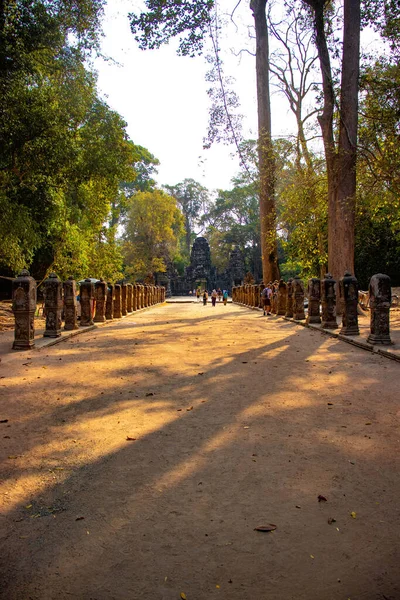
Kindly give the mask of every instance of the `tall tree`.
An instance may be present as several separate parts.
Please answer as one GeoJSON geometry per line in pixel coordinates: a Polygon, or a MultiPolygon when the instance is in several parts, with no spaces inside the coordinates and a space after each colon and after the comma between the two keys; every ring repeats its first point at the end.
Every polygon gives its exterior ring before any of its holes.
{"type": "MultiPolygon", "coordinates": [[[[269,91],[269,60],[268,37],[265,8],[267,0],[252,0],[250,7],[254,17],[256,33],[256,62],[259,136],[258,148],[260,176],[259,199],[261,226],[261,237],[263,272],[263,277],[266,282],[279,276],[277,257],[275,194],[274,194],[275,176],[274,158],[271,139],[271,115],[269,91]]],[[[130,13],[131,30],[142,49],[158,48],[175,36],[179,36],[179,54],[192,56],[201,52],[206,34],[213,19],[214,0],[199,0],[193,3],[188,0],[146,0],[147,11],[138,15],[130,13]]]]}
{"type": "Polygon", "coordinates": [[[343,27],[343,47],[341,65],[341,73],[338,136],[338,142],[335,135],[334,118],[337,107],[328,42],[327,21],[330,4],[329,0],[303,0],[312,10],[316,44],[322,76],[323,92],[323,109],[319,119],[323,139],[326,161],[328,185],[328,267],[336,279],[343,276],[345,269],[354,273],[355,213],[358,110],[360,35],[361,18],[360,9],[360,0],[344,0],[343,27]]]}
{"type": "Polygon", "coordinates": [[[187,257],[190,257],[190,252],[194,231],[201,215],[207,210],[209,199],[208,190],[199,183],[190,178],[173,186],[167,185],[164,186],[168,193],[175,198],[182,212],[184,218],[185,232],[185,248],[187,257]]]}

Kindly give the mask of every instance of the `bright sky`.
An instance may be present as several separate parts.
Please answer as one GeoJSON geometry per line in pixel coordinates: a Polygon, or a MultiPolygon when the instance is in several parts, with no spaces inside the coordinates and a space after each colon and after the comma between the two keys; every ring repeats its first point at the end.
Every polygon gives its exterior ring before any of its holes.
{"type": "MultiPolygon", "coordinates": [[[[239,170],[238,158],[232,156],[233,148],[220,144],[209,150],[203,150],[203,140],[207,131],[209,99],[207,95],[208,84],[205,80],[205,74],[208,69],[204,57],[189,58],[177,56],[172,45],[163,47],[159,50],[140,51],[129,29],[128,12],[137,10],[135,0],[109,0],[105,16],[102,52],[119,63],[97,59],[94,64],[99,74],[99,89],[111,107],[119,112],[128,124],[127,131],[133,142],[144,146],[160,160],[158,183],[174,185],[186,178],[193,178],[210,189],[229,188],[231,179],[239,170]]],[[[235,88],[241,100],[241,111],[245,116],[245,137],[256,138],[257,120],[255,71],[255,58],[244,52],[240,60],[229,53],[225,58],[229,73],[236,78],[235,88]]],[[[274,135],[287,132],[286,128],[291,119],[286,104],[277,96],[274,101],[274,135]]],[[[233,26],[228,38],[224,43],[227,49],[235,44],[237,51],[246,40],[241,41],[233,26]]],[[[253,23],[247,0],[241,12],[249,24],[253,23]]],[[[237,14],[239,29],[247,39],[247,28],[240,24],[241,15],[237,14]]],[[[237,4],[226,0],[229,7],[237,4]]]]}

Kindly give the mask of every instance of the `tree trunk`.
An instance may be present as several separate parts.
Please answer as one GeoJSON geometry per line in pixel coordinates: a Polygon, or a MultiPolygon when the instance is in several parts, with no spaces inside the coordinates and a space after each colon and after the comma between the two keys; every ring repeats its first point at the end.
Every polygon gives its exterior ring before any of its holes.
{"type": "MultiPolygon", "coordinates": [[[[356,177],[356,157],[358,114],[359,57],[360,37],[360,0],[344,0],[344,22],[339,137],[338,149],[335,148],[333,129],[334,97],[330,60],[324,25],[324,10],[325,0],[304,0],[314,10],[314,23],[316,34],[316,42],[322,75],[324,102],[323,112],[319,118],[324,144],[328,181],[328,268],[337,282],[347,269],[354,273],[354,234],[356,177]]],[[[338,315],[343,307],[338,305],[338,315]]]]}
{"type": "Polygon", "coordinates": [[[279,269],[277,259],[276,221],[275,200],[274,196],[275,188],[275,163],[271,135],[271,114],[269,84],[269,57],[268,36],[266,16],[266,0],[251,0],[250,7],[254,16],[256,35],[256,67],[257,89],[258,123],[258,152],[260,183],[259,198],[260,209],[261,243],[263,278],[265,284],[279,278],[279,269]]]}
{"type": "Polygon", "coordinates": [[[347,269],[354,275],[355,204],[356,186],[356,166],[357,144],[358,112],[359,56],[360,48],[360,0],[344,0],[344,30],[342,68],[339,137],[337,189],[336,190],[336,230],[330,234],[335,238],[335,252],[329,258],[329,268],[336,277],[342,277],[347,269]]]}

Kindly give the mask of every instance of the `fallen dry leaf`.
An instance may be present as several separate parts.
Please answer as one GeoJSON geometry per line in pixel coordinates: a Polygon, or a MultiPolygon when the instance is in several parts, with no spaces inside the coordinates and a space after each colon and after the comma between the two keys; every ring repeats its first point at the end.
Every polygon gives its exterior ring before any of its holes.
{"type": "Polygon", "coordinates": [[[136,438],[135,438],[128,436],[126,438],[127,441],[136,441],[136,438]]]}
{"type": "Polygon", "coordinates": [[[355,519],[356,517],[356,511],[355,513],[354,511],[350,513],[351,517],[355,519]]]}
{"type": "Polygon", "coordinates": [[[263,532],[271,532],[277,529],[277,526],[273,524],[267,524],[269,525],[259,526],[253,529],[256,531],[263,532]]]}
{"type": "Polygon", "coordinates": [[[180,596],[181,600],[187,600],[187,598],[184,592],[181,592],[180,596]]]}
{"type": "Polygon", "coordinates": [[[78,517],[74,520],[77,521],[84,520],[85,517],[81,516],[79,517],[78,517]]]}
{"type": "Polygon", "coordinates": [[[0,420],[0,423],[7,423],[8,421],[8,419],[2,419],[4,420],[0,420]]]}
{"type": "Polygon", "coordinates": [[[336,519],[332,517],[331,517],[329,518],[328,519],[328,524],[331,524],[336,522],[336,519]]]}
{"type": "Polygon", "coordinates": [[[318,495],[318,501],[321,502],[326,502],[327,500],[327,498],[322,495],[318,495]]]}
{"type": "Polygon", "coordinates": [[[149,392],[145,394],[146,397],[153,396],[154,396],[154,393],[153,392],[149,392]]]}
{"type": "Polygon", "coordinates": [[[185,409],[188,411],[189,411],[193,410],[193,406],[190,406],[192,407],[185,409]]]}

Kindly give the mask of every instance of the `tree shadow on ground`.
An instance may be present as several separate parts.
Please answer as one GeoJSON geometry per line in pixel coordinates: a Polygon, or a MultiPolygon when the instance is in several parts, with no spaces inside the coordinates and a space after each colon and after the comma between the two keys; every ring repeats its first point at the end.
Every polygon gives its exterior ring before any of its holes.
{"type": "MultiPolygon", "coordinates": [[[[77,348],[54,348],[54,357],[77,363],[83,373],[73,381],[62,380],[62,369],[57,374],[59,400],[53,398],[47,410],[35,416],[31,408],[33,390],[20,398],[26,417],[20,427],[36,430],[43,421],[43,433],[21,440],[21,454],[34,454],[41,445],[45,458],[42,465],[25,463],[9,472],[11,486],[17,477],[36,477],[46,464],[52,473],[35,497],[25,496],[8,511],[1,555],[4,598],[56,598],[177,598],[183,590],[188,598],[279,599],[397,598],[399,593],[397,533],[393,526],[400,477],[392,466],[395,431],[395,383],[382,392],[382,360],[287,322],[275,323],[280,338],[272,343],[258,338],[256,348],[223,349],[220,356],[198,363],[207,369],[183,375],[178,361],[186,355],[178,349],[169,362],[152,366],[150,377],[144,369],[134,370],[127,350],[136,331],[124,326],[112,348],[112,357],[98,358],[104,350],[106,328],[95,335],[99,366],[113,382],[113,390],[101,390],[85,377],[85,370],[96,358],[86,339],[77,348]],[[76,451],[73,438],[82,432],[93,430],[93,450],[76,451]],[[110,427],[121,432],[120,441],[100,444],[110,427]],[[278,526],[272,534],[259,534],[253,527],[271,522],[278,526]],[[147,432],[142,430],[149,414],[157,420],[147,432]],[[125,440],[128,433],[136,438],[135,427],[142,432],[134,442],[125,440]],[[328,502],[318,502],[318,494],[326,495],[328,502]],[[56,470],[61,460],[67,473],[56,470]],[[360,517],[353,519],[350,512],[357,511],[360,517]],[[48,437],[53,443],[45,453],[48,437]],[[379,405],[367,400],[379,397],[379,405]]],[[[141,352],[151,352],[164,331],[154,322],[156,329],[144,335],[141,352]]],[[[207,350],[207,340],[201,335],[197,347],[200,358],[207,350]]],[[[181,325],[166,336],[178,342],[183,334],[181,325]]],[[[52,390],[53,374],[48,376],[47,389],[52,390]]]]}

